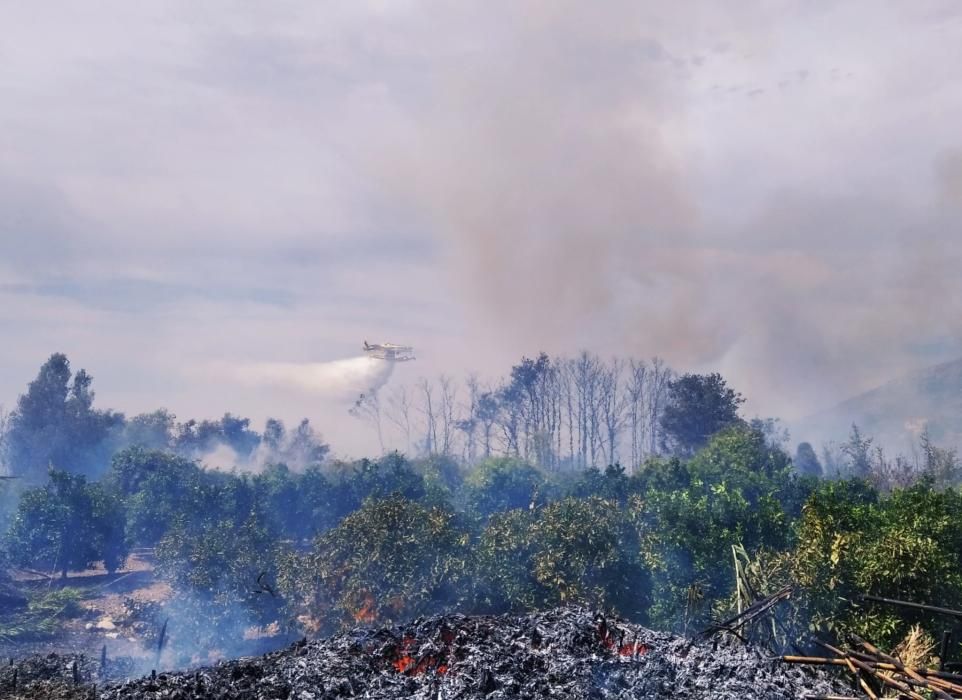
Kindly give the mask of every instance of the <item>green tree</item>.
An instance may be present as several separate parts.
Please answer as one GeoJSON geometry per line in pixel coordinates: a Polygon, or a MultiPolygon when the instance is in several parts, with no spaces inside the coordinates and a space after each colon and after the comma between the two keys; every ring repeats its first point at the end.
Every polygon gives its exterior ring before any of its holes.
{"type": "Polygon", "coordinates": [[[661,419],[661,426],[666,439],[666,446],[683,455],[690,455],[708,443],[709,439],[724,428],[740,422],[738,411],[745,398],[730,388],[720,374],[714,373],[709,375],[686,374],[672,381],[669,386],[668,401],[661,419]]]}
{"type": "Polygon", "coordinates": [[[584,498],[567,498],[534,511],[514,510],[493,515],[481,535],[477,546],[476,575],[478,601],[482,608],[490,611],[527,610],[574,603],[610,610],[637,619],[644,619],[648,604],[649,580],[647,571],[640,561],[637,532],[618,503],[595,497],[584,498]]]}
{"type": "Polygon", "coordinates": [[[884,499],[864,480],[823,482],[806,504],[794,556],[794,575],[801,588],[799,603],[814,628],[826,628],[840,635],[851,630],[886,647],[901,640],[913,623],[922,623],[932,635],[938,633],[943,622],[925,614],[859,603],[862,595],[869,594],[955,608],[962,606],[962,495],[952,490],[936,490],[927,482],[895,491],[884,499]]]}
{"type": "Polygon", "coordinates": [[[940,448],[933,443],[927,429],[920,435],[920,445],[923,459],[922,468],[922,474],[938,487],[947,488],[958,486],[962,481],[962,465],[959,461],[957,450],[953,448],[940,448]]]}
{"type": "Polygon", "coordinates": [[[176,423],[176,417],[165,409],[159,409],[150,413],[146,413],[135,416],[128,421],[125,427],[123,440],[125,444],[152,450],[165,450],[172,447],[174,438],[174,430],[176,423]]]}
{"type": "Polygon", "coordinates": [[[687,463],[671,460],[650,462],[645,469],[659,473],[641,475],[649,487],[639,496],[633,497],[630,507],[639,530],[642,557],[651,571],[653,601],[650,618],[665,629],[705,624],[710,616],[713,602],[728,598],[733,584],[730,561],[732,545],[743,545],[750,553],[760,549],[785,550],[791,539],[791,514],[804,495],[795,488],[788,458],[779,449],[769,445],[762,434],[743,425],[732,427],[718,434],[687,463]]]}
{"type": "Polygon", "coordinates": [[[424,506],[396,494],[383,500],[369,501],[334,528],[318,538],[311,553],[281,568],[280,577],[281,589],[300,613],[346,627],[360,623],[391,622],[431,612],[456,609],[462,601],[467,584],[468,535],[458,526],[454,514],[446,509],[424,506]]]}
{"type": "Polygon", "coordinates": [[[9,460],[14,473],[34,481],[41,481],[49,466],[93,475],[105,464],[110,450],[108,439],[122,428],[124,420],[123,415],[108,411],[97,411],[93,407],[92,377],[82,369],[71,379],[70,363],[65,355],[56,352],[41,368],[36,379],[29,384],[27,392],[18,399],[17,407],[10,416],[8,443],[9,460]]]}
{"type": "Polygon", "coordinates": [[[811,444],[807,442],[801,442],[797,447],[796,455],[793,461],[795,468],[800,474],[818,477],[823,475],[823,471],[822,466],[811,444]]]}
{"type": "Polygon", "coordinates": [[[858,426],[853,423],[848,441],[841,446],[842,453],[846,456],[848,476],[861,479],[867,479],[871,474],[872,469],[871,450],[873,439],[863,436],[858,426]]]}
{"type": "Polygon", "coordinates": [[[510,458],[487,459],[477,465],[466,477],[466,492],[467,506],[482,517],[486,517],[494,513],[519,508],[532,508],[544,498],[545,479],[541,471],[525,462],[510,458]]]}
{"type": "Polygon", "coordinates": [[[627,476],[623,467],[619,464],[609,465],[602,471],[595,467],[590,467],[583,472],[571,487],[571,495],[580,498],[598,496],[604,499],[624,504],[637,483],[627,476]]]}
{"type": "Polygon", "coordinates": [[[126,506],[127,534],[131,543],[138,546],[155,546],[181,514],[192,512],[200,514],[204,511],[200,500],[203,491],[201,483],[204,479],[203,471],[194,462],[163,451],[149,450],[142,447],[132,447],[115,454],[103,483],[118,494],[126,506]]]}
{"type": "Polygon", "coordinates": [[[308,542],[337,523],[334,517],[335,509],[332,499],[335,494],[329,481],[316,466],[308,467],[303,474],[294,473],[285,464],[269,465],[252,479],[256,502],[263,511],[273,530],[297,542],[308,542]]]}
{"type": "Polygon", "coordinates": [[[122,566],[128,552],[125,543],[123,512],[116,498],[99,484],[88,484],[83,475],[73,475],[60,470],[51,470],[49,482],[46,486],[28,490],[22,495],[17,512],[7,536],[7,548],[16,563],[26,566],[39,566],[58,569],[65,579],[69,570],[84,569],[101,560],[110,572],[122,566]]]}
{"type": "Polygon", "coordinates": [[[158,571],[180,590],[188,590],[211,601],[226,604],[240,603],[252,611],[261,611],[271,615],[280,603],[269,591],[276,576],[276,563],[280,544],[257,512],[251,512],[239,523],[233,520],[212,518],[196,528],[179,519],[161,540],[157,548],[158,571]]]}

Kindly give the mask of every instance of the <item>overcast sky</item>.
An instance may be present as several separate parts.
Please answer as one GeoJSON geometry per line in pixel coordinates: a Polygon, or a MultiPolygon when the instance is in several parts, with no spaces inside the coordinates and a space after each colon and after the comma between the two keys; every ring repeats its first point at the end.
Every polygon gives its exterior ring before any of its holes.
{"type": "Polygon", "coordinates": [[[792,419],[902,372],[962,355],[962,5],[956,2],[571,2],[559,1],[133,2],[0,2],[0,402],[10,408],[48,354],[60,350],[94,375],[99,403],[131,414],[164,405],[182,418],[237,412],[256,418],[311,416],[338,451],[359,453],[367,445],[357,425],[331,397],[224,380],[237,368],[260,362],[318,362],[354,356],[363,338],[415,344],[420,360],[399,368],[393,383],[443,371],[497,376],[523,355],[593,350],[605,355],[662,356],[679,369],[720,370],[751,399],[750,411],[792,419]]]}

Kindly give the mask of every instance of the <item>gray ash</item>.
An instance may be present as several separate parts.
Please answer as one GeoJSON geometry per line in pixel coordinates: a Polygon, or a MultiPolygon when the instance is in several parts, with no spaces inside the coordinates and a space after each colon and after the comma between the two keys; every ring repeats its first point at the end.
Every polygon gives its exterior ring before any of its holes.
{"type": "MultiPolygon", "coordinates": [[[[102,682],[95,668],[85,665],[80,687],[69,688],[73,682],[67,664],[47,664],[58,669],[62,680],[56,695],[35,695],[28,678],[22,675],[18,692],[7,685],[9,673],[0,673],[0,691],[7,697],[58,697],[74,699],[93,697],[93,684],[100,680],[96,692],[100,700],[221,699],[226,700],[362,698],[418,698],[440,700],[447,698],[734,698],[782,699],[814,694],[845,694],[846,686],[823,673],[785,665],[760,650],[719,639],[698,642],[673,636],[579,608],[564,608],[530,615],[478,616],[449,615],[416,620],[408,624],[387,629],[359,629],[321,641],[304,641],[265,656],[235,660],[207,668],[149,676],[133,680],[102,682]]],[[[51,680],[45,680],[42,689],[51,693],[51,680]]]]}

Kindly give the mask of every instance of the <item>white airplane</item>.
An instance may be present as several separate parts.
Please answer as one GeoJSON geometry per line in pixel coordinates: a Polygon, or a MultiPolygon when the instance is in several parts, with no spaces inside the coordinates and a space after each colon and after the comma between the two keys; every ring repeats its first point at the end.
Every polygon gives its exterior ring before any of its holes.
{"type": "Polygon", "coordinates": [[[370,357],[392,362],[401,362],[412,361],[416,359],[414,355],[413,347],[398,345],[390,343],[369,344],[365,339],[363,349],[370,357]]]}

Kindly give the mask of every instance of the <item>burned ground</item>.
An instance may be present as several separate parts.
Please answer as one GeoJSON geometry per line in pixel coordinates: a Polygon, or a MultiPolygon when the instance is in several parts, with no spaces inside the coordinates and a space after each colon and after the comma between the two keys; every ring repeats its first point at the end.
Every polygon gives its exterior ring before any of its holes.
{"type": "Polygon", "coordinates": [[[722,640],[694,641],[651,630],[581,608],[564,608],[521,616],[443,616],[421,619],[395,628],[356,630],[324,640],[299,642],[286,649],[260,657],[240,659],[209,667],[150,675],[136,679],[122,678],[130,670],[119,660],[109,660],[104,674],[98,660],[53,656],[27,659],[0,669],[0,687],[5,697],[119,700],[191,699],[212,698],[246,700],[274,698],[432,698],[734,698],[782,699],[814,694],[842,694],[842,686],[829,676],[811,669],[787,666],[761,650],[722,640]]]}

